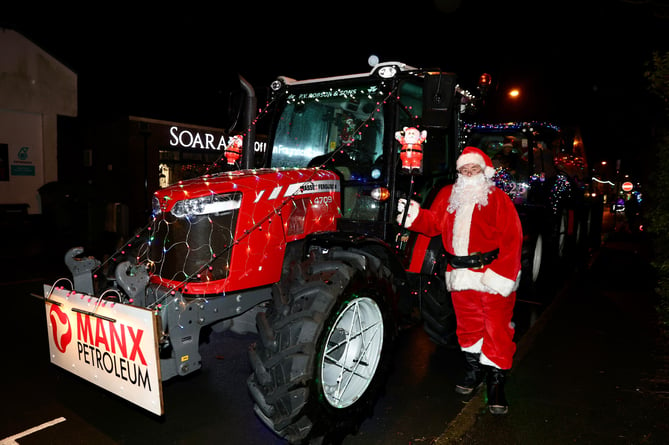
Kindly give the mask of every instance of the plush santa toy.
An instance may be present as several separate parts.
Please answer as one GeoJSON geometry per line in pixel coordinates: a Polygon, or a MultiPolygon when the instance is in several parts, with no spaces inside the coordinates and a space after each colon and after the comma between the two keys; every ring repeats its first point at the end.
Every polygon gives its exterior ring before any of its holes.
{"type": "Polygon", "coordinates": [[[402,164],[402,168],[412,173],[422,173],[422,161],[423,157],[422,144],[426,139],[427,133],[424,129],[421,133],[416,127],[404,127],[403,131],[396,132],[396,139],[401,143],[400,157],[402,164]]]}
{"type": "Polygon", "coordinates": [[[237,160],[241,157],[243,142],[243,138],[239,135],[234,135],[229,140],[228,145],[225,149],[225,155],[228,165],[234,165],[237,160]]]}
{"type": "Polygon", "coordinates": [[[341,140],[342,144],[347,144],[349,145],[353,143],[355,139],[354,137],[355,129],[356,128],[354,119],[350,118],[346,118],[344,122],[344,127],[341,133],[341,140]]]}

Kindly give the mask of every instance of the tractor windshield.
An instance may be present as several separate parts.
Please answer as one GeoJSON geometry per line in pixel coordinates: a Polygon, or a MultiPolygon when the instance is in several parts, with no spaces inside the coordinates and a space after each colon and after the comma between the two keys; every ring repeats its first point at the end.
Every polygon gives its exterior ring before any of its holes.
{"type": "Polygon", "coordinates": [[[398,132],[407,127],[420,127],[423,103],[422,85],[418,79],[408,79],[392,84],[375,78],[365,79],[343,79],[320,83],[316,82],[291,85],[290,90],[281,100],[278,117],[274,120],[275,130],[270,132],[271,158],[265,163],[274,168],[296,168],[319,167],[336,172],[341,179],[341,215],[343,220],[378,222],[392,221],[392,201],[387,193],[408,193],[411,185],[416,199],[423,199],[439,180],[447,175],[447,154],[449,146],[446,131],[430,130],[425,145],[422,172],[411,176],[403,171],[400,161],[400,143],[396,140],[398,132]]]}
{"type": "Polygon", "coordinates": [[[336,169],[345,180],[367,177],[371,175],[373,163],[383,154],[383,116],[377,104],[383,100],[383,93],[377,86],[361,87],[336,88],[323,91],[314,90],[307,92],[290,94],[287,98],[287,103],[280,117],[273,142],[271,167],[306,167],[323,166],[329,169],[336,169]]]}

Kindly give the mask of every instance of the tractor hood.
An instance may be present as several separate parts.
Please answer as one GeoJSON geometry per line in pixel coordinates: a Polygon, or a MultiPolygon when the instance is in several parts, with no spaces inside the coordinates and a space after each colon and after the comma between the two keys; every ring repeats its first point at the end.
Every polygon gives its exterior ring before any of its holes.
{"type": "Polygon", "coordinates": [[[187,180],[156,192],[153,199],[152,235],[149,242],[148,257],[152,272],[152,282],[175,288],[186,294],[210,295],[271,284],[279,280],[286,244],[315,232],[334,231],[340,214],[340,184],[338,176],[333,172],[312,168],[299,169],[269,169],[237,171],[187,180]]]}

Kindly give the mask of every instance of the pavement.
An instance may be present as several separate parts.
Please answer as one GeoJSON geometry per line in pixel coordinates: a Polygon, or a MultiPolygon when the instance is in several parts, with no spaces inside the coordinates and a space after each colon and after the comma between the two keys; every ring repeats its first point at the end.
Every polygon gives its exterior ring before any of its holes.
{"type": "Polygon", "coordinates": [[[520,339],[505,389],[510,408],[508,415],[494,416],[486,410],[485,385],[468,401],[462,411],[446,428],[433,445],[467,444],[471,445],[544,444],[669,444],[669,346],[655,310],[657,298],[654,292],[655,279],[650,265],[652,248],[647,234],[629,232],[625,225],[611,226],[604,235],[602,247],[593,254],[589,268],[571,279],[525,335],[520,339]]]}

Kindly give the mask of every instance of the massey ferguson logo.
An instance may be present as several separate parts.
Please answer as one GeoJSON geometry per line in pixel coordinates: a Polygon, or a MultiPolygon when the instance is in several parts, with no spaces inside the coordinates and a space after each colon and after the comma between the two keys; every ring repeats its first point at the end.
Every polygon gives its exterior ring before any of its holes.
{"type": "Polygon", "coordinates": [[[72,339],[72,329],[68,318],[66,314],[62,312],[60,308],[56,305],[52,305],[50,311],[50,315],[49,315],[52,327],[52,334],[54,343],[56,347],[61,353],[65,353],[67,347],[72,339]]]}
{"type": "Polygon", "coordinates": [[[310,191],[314,191],[316,188],[313,182],[305,182],[301,185],[300,190],[303,193],[310,191]]]}
{"type": "MultiPolygon", "coordinates": [[[[338,192],[340,191],[339,182],[334,180],[318,180],[316,181],[312,181],[293,183],[286,186],[280,185],[277,186],[268,193],[265,199],[270,200],[276,199],[280,196],[283,189],[285,189],[284,197],[300,195],[316,194],[321,193],[338,192]]],[[[265,195],[266,191],[264,189],[256,192],[254,203],[257,203],[261,201],[265,195]]]]}

